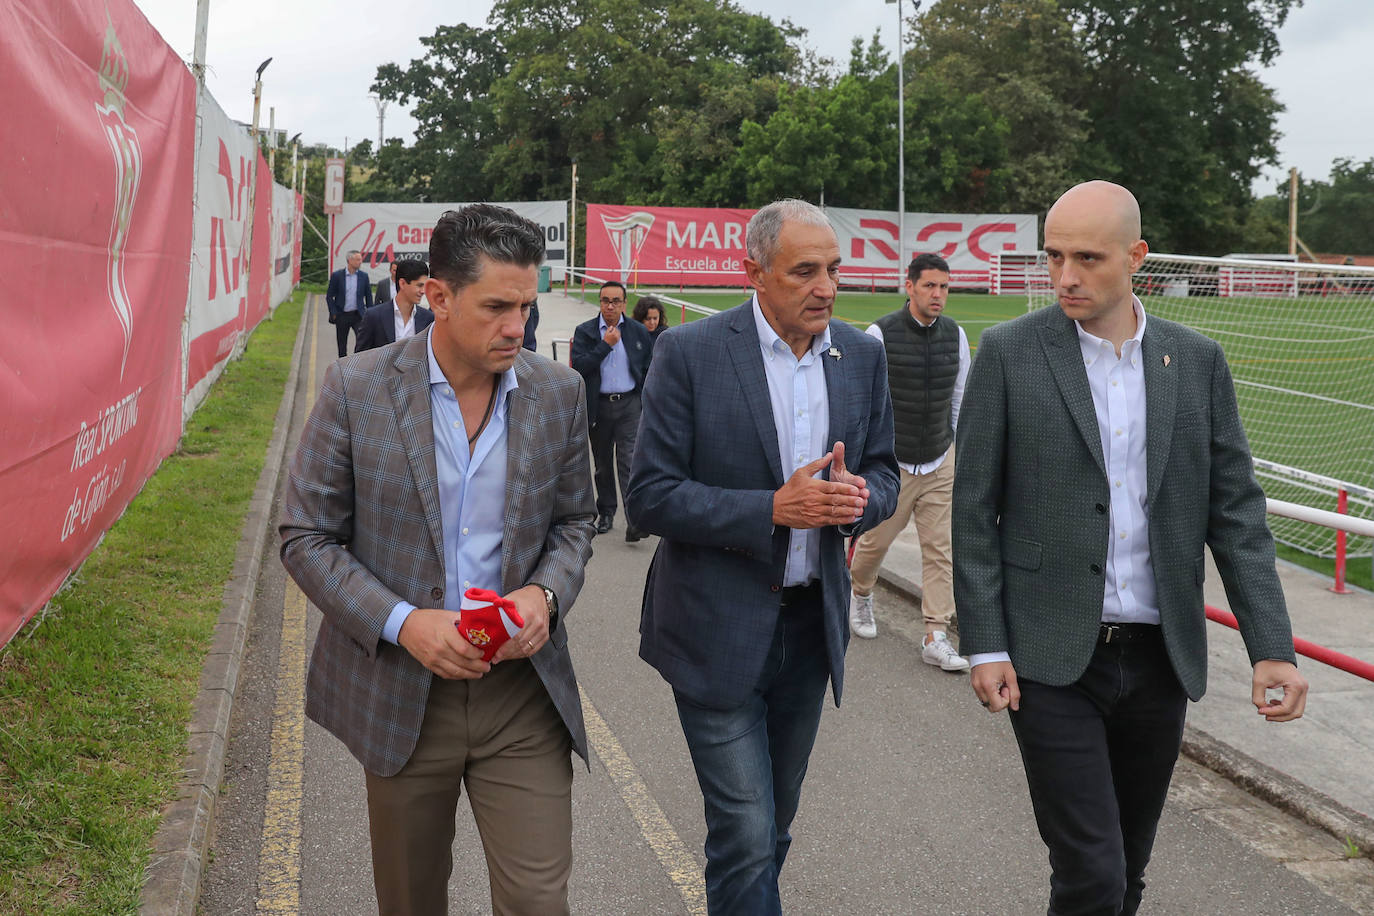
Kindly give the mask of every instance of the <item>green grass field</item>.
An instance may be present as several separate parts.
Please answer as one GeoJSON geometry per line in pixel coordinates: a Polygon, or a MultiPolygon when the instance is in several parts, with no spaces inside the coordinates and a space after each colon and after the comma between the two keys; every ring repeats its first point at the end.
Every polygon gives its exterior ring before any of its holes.
{"type": "MultiPolygon", "coordinates": [[[[1240,298],[1143,296],[1147,314],[1178,321],[1219,341],[1233,373],[1240,410],[1255,457],[1361,486],[1374,487],[1374,300],[1367,298],[1240,298]]],[[[1026,295],[951,294],[945,312],[964,327],[975,350],[983,329],[1026,313],[1029,307],[1026,295]]],[[[842,290],[836,301],[836,316],[861,328],[902,305],[903,295],[842,290]]],[[[1274,518],[1272,523],[1279,538],[1306,551],[1331,556],[1335,536],[1330,530],[1274,518]]],[[[670,325],[681,323],[684,314],[672,299],[719,310],[736,306],[749,295],[744,289],[726,292],[668,291],[670,325]]],[[[1271,497],[1335,510],[1335,498],[1289,480],[1261,476],[1261,483],[1271,497]]],[[[1351,538],[1351,554],[1370,554],[1368,539],[1351,538]]],[[[1370,509],[1353,504],[1352,512],[1369,517],[1370,509]]],[[[701,313],[687,311],[687,321],[702,317],[701,313]]],[[[594,302],[595,292],[587,291],[584,298],[594,302]]],[[[1044,295],[1037,305],[1052,301],[1044,295]]]]}

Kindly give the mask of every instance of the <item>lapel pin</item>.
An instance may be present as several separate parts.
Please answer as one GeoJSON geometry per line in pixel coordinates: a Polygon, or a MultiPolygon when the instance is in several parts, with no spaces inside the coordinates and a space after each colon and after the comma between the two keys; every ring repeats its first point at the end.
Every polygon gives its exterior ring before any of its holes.
{"type": "Polygon", "coordinates": [[[828,351],[828,355],[833,358],[837,360],[841,358],[841,353],[837,348],[832,346],[828,351]]]}
{"type": "Polygon", "coordinates": [[[1170,365],[1171,360],[1170,356],[1166,354],[1163,357],[1162,361],[1164,366],[1167,367],[1170,365]]]}

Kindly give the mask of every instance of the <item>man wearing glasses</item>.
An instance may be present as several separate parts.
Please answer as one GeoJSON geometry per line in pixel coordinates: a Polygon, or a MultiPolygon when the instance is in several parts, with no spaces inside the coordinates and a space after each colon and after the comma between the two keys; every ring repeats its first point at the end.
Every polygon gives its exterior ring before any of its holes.
{"type": "MultiPolygon", "coordinates": [[[[626,288],[619,281],[607,281],[600,289],[600,314],[576,327],[571,348],[571,365],[585,380],[590,443],[594,461],[597,517],[595,527],[598,535],[611,531],[617,507],[616,478],[618,473],[622,496],[627,489],[641,411],[640,394],[650,364],[654,341],[642,324],[625,318],[626,288]]],[[[639,541],[646,535],[627,520],[625,542],[639,541]]]]}

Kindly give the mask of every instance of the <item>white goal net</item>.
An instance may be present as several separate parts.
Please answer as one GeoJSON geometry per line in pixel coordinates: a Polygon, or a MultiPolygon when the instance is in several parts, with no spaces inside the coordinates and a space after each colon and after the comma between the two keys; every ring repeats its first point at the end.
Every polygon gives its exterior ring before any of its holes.
{"type": "MultiPolygon", "coordinates": [[[[1339,490],[1346,489],[1349,514],[1374,519],[1374,268],[1150,254],[1135,278],[1135,289],[1149,313],[1182,323],[1218,341],[1226,353],[1261,484],[1269,497],[1336,511],[1339,490]]],[[[1270,522],[1278,541],[1320,556],[1334,555],[1334,531],[1272,516],[1270,522]]],[[[1016,253],[1006,272],[1024,284],[1032,310],[1055,302],[1042,253],[1032,268],[1027,253],[1016,253]]],[[[1371,538],[1350,538],[1347,548],[1351,556],[1371,554],[1371,538]]]]}

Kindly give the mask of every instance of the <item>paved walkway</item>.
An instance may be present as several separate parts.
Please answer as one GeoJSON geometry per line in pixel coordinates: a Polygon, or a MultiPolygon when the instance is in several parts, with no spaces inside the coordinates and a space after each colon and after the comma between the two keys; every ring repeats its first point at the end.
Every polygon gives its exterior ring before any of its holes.
{"type": "MultiPolygon", "coordinates": [[[[825,710],[783,883],[783,904],[788,914],[1003,914],[1043,912],[1048,876],[1008,720],[981,712],[963,675],[948,675],[920,662],[915,640],[921,628],[913,600],[887,588],[880,599],[882,636],[850,645],[844,708],[825,710]]],[[[360,769],[339,742],[300,715],[304,658],[319,620],[277,562],[273,511],[245,650],[233,662],[240,670],[199,908],[203,916],[250,913],[352,914],[374,912],[360,769]]],[[[590,774],[578,766],[574,784],[573,912],[587,914],[704,913],[701,878],[704,826],[699,795],[666,684],[637,657],[637,622],[643,578],[657,542],[623,543],[623,524],[596,541],[585,588],[566,620],[593,752],[590,774]]],[[[1171,914],[1374,914],[1374,861],[1344,859],[1339,841],[1249,796],[1207,769],[1184,760],[1161,824],[1144,912],[1171,914]]],[[[465,807],[459,809],[450,913],[489,912],[481,849],[465,807]]],[[[332,351],[332,330],[316,313],[308,327],[287,449],[288,457],[332,351]]],[[[540,353],[547,354],[595,309],[555,294],[541,295],[540,353]]],[[[1211,699],[1237,709],[1225,718],[1244,726],[1245,704],[1227,701],[1218,660],[1211,699]]],[[[913,556],[899,547],[887,575],[914,574],[913,556]]],[[[1312,706],[1319,709],[1327,691],[1320,685],[1312,706]]]]}

